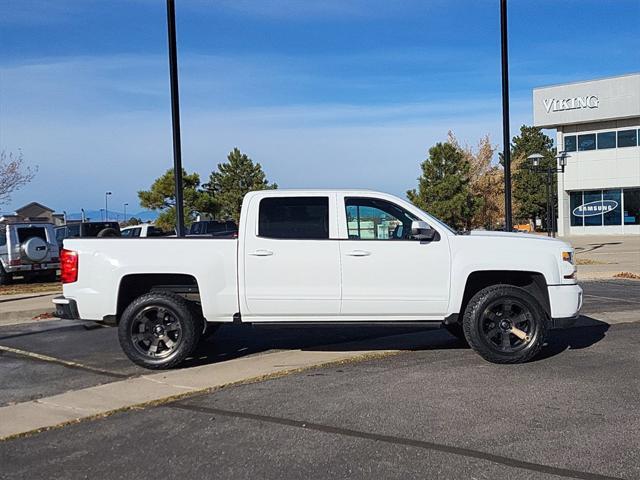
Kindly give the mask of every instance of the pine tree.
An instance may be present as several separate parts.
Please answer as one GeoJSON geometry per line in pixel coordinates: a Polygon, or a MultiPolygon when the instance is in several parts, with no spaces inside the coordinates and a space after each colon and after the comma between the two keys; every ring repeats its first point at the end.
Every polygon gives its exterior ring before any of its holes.
{"type": "MultiPolygon", "coordinates": [[[[542,132],[540,128],[523,125],[520,130],[520,135],[514,137],[511,151],[513,163],[512,168],[514,208],[514,216],[516,220],[534,222],[538,218],[545,218],[547,201],[546,187],[547,177],[545,172],[549,166],[555,169],[556,165],[556,150],[553,145],[553,140],[542,132]],[[526,157],[535,153],[542,154],[544,158],[540,161],[539,172],[532,171],[531,161],[526,157]]],[[[552,196],[556,190],[556,179],[555,174],[552,178],[551,192],[552,196]]]]}
{"type": "Polygon", "coordinates": [[[247,155],[242,153],[238,148],[234,148],[229,154],[226,162],[218,165],[218,171],[211,172],[209,182],[203,186],[207,192],[220,207],[219,214],[221,218],[230,218],[238,222],[243,198],[250,191],[269,189],[276,189],[278,185],[269,183],[260,163],[254,163],[247,155]]]}
{"type": "Polygon", "coordinates": [[[478,202],[470,192],[470,166],[462,151],[453,144],[447,142],[437,144],[429,149],[429,157],[421,164],[422,174],[418,179],[418,189],[409,190],[406,195],[410,201],[420,208],[434,215],[455,229],[471,228],[472,219],[478,207],[478,202]]]}
{"type": "MultiPolygon", "coordinates": [[[[142,207],[161,212],[155,223],[161,229],[170,231],[174,229],[176,225],[175,196],[175,182],[173,169],[169,169],[160,177],[154,181],[149,190],[137,192],[142,207]]],[[[214,215],[219,211],[219,207],[212,198],[200,189],[200,176],[196,173],[188,174],[183,168],[183,193],[184,217],[186,226],[190,225],[198,214],[214,215]]]]}

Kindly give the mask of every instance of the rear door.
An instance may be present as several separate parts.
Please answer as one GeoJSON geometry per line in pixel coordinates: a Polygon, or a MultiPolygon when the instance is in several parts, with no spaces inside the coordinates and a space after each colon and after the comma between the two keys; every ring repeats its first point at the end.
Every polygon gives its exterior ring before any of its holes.
{"type": "Polygon", "coordinates": [[[257,317],[251,321],[288,321],[303,320],[308,317],[338,316],[340,305],[340,272],[339,245],[336,239],[335,204],[335,194],[314,193],[303,196],[256,196],[251,199],[248,207],[243,246],[241,250],[244,310],[243,317],[257,317]]]}

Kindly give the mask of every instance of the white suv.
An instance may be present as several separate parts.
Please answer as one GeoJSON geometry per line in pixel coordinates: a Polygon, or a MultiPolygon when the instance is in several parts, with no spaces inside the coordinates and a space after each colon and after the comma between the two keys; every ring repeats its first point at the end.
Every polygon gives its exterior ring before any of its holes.
{"type": "Polygon", "coordinates": [[[56,281],[56,272],[60,268],[59,251],[55,236],[54,225],[49,223],[10,223],[8,224],[0,224],[0,285],[10,283],[15,275],[52,281],[56,281]]]}

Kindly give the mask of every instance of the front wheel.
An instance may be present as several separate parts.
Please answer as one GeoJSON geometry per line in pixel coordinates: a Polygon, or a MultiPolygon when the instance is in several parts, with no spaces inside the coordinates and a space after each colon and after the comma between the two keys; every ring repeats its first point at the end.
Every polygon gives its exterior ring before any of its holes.
{"type": "Polygon", "coordinates": [[[134,363],[149,369],[166,369],[174,367],[186,359],[195,349],[202,333],[201,319],[194,315],[193,310],[185,299],[177,295],[168,293],[150,293],[141,296],[134,300],[123,312],[118,328],[119,342],[124,352],[134,363]]]}
{"type": "Polygon", "coordinates": [[[536,299],[526,291],[520,288],[508,285],[495,285],[484,289],[475,294],[466,307],[463,322],[464,334],[470,346],[487,361],[500,364],[521,363],[528,361],[538,353],[545,342],[547,330],[546,314],[536,299]]]}

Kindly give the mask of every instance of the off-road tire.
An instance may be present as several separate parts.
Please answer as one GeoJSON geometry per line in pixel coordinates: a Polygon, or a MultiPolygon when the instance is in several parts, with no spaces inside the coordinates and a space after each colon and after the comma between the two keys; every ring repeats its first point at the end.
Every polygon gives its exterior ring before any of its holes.
{"type": "Polygon", "coordinates": [[[458,323],[453,323],[451,324],[443,324],[443,327],[453,336],[465,345],[468,345],[468,343],[465,336],[464,331],[462,324],[458,323]]]}
{"type": "Polygon", "coordinates": [[[188,301],[176,294],[163,292],[145,294],[137,298],[126,308],[121,317],[118,327],[118,336],[121,347],[128,358],[138,365],[148,369],[170,369],[182,363],[197,347],[203,331],[202,321],[194,312],[193,308],[188,301]],[[153,358],[140,352],[140,343],[136,343],[133,337],[132,329],[139,320],[144,311],[151,311],[155,308],[165,310],[173,320],[179,322],[180,336],[174,351],[164,358],[153,358]]]}
{"type": "Polygon", "coordinates": [[[120,233],[118,230],[108,227],[110,228],[105,228],[99,231],[97,235],[98,238],[103,238],[120,237],[120,233]]]}
{"type": "MultiPolygon", "coordinates": [[[[524,289],[510,285],[500,284],[485,288],[476,293],[468,303],[464,313],[463,322],[463,328],[465,336],[471,348],[487,361],[500,364],[509,364],[524,363],[536,356],[544,345],[548,331],[547,316],[544,310],[537,300],[524,289]],[[508,335],[509,341],[519,347],[510,352],[509,347],[501,348],[492,342],[488,337],[493,327],[487,332],[485,323],[494,324],[490,318],[492,305],[499,305],[501,301],[506,303],[510,302],[528,310],[524,315],[529,324],[520,324],[531,337],[529,341],[521,341],[508,335]]],[[[496,334],[501,335],[504,331],[500,331],[496,334]]]]}

